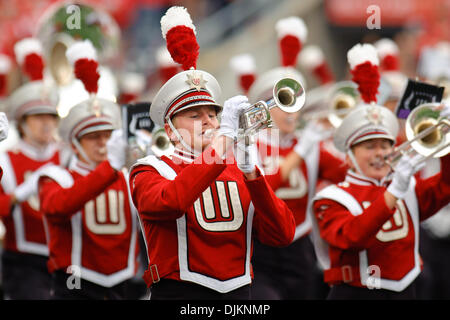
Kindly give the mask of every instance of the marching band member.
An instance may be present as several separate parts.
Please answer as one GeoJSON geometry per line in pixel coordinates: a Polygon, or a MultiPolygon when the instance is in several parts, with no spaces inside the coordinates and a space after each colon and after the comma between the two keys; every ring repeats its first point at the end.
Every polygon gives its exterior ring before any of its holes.
{"type": "Polygon", "coordinates": [[[147,244],[149,267],[144,278],[151,289],[151,299],[249,299],[253,273],[251,265],[252,239],[254,235],[267,244],[277,246],[288,245],[294,236],[294,221],[292,213],[282,201],[277,198],[256,166],[256,154],[250,152],[249,147],[239,145],[235,150],[238,165],[227,152],[228,146],[234,145],[239,123],[239,115],[249,105],[245,96],[237,96],[226,101],[222,113],[220,127],[217,114],[223,109],[217,102],[221,89],[215,78],[207,72],[195,69],[198,52],[194,26],[185,8],[172,6],[161,20],[162,31],[169,51],[175,61],[183,65],[184,70],[165,83],[154,98],[150,111],[150,115],[155,124],[164,127],[175,147],[174,155],[158,157],[151,155],[138,161],[131,170],[130,181],[132,197],[138,211],[147,244]],[[207,132],[218,128],[217,135],[211,138],[207,132]],[[242,155],[247,155],[248,160],[240,161],[242,155]]]}
{"type": "Polygon", "coordinates": [[[0,201],[0,215],[6,229],[2,259],[3,273],[3,285],[6,299],[49,299],[50,277],[46,265],[48,254],[44,223],[39,213],[39,201],[37,195],[37,170],[50,163],[58,164],[63,160],[55,139],[58,122],[57,107],[57,94],[53,88],[47,86],[43,81],[44,61],[41,54],[42,48],[40,42],[33,38],[27,38],[15,43],[15,51],[17,62],[30,81],[24,84],[13,92],[7,100],[7,114],[15,122],[20,138],[17,145],[12,149],[0,155],[0,164],[4,174],[1,182],[0,201]]]}
{"type": "MultiPolygon", "coordinates": [[[[272,135],[275,131],[271,129],[258,135],[258,145],[259,153],[265,172],[267,180],[278,197],[283,200],[294,213],[296,224],[296,230],[294,240],[287,248],[275,248],[255,241],[255,247],[253,261],[255,276],[255,281],[252,287],[252,299],[312,299],[321,294],[321,274],[317,267],[314,251],[309,235],[311,228],[311,223],[307,208],[310,200],[314,194],[318,178],[339,182],[344,178],[346,169],[341,160],[333,156],[321,147],[322,134],[315,124],[310,123],[300,134],[297,129],[300,113],[287,113],[278,108],[271,108],[270,113],[276,127],[278,135],[272,135]]],[[[272,89],[277,82],[284,78],[292,78],[304,84],[303,76],[295,69],[296,57],[301,47],[294,53],[286,48],[286,36],[294,43],[296,38],[301,44],[305,41],[306,27],[302,19],[295,17],[291,17],[278,21],[277,26],[280,35],[280,44],[283,66],[271,70],[258,77],[250,89],[250,96],[252,101],[262,100],[267,102],[272,96],[272,89]],[[284,33],[288,30],[297,30],[299,34],[284,33]]]]}
{"type": "Polygon", "coordinates": [[[67,169],[55,166],[48,167],[40,173],[39,192],[42,213],[47,223],[49,254],[48,267],[52,275],[52,299],[122,299],[126,297],[128,280],[134,276],[137,266],[137,222],[133,213],[126,177],[121,171],[124,165],[126,144],[119,131],[112,131],[120,127],[120,108],[116,103],[95,96],[98,76],[95,50],[89,40],[70,46],[66,53],[69,60],[74,66],[75,73],[85,86],[86,90],[92,94],[91,98],[74,106],[66,117],[62,118],[59,129],[63,139],[72,146],[75,155],[67,169]]]}
{"type": "MultiPolygon", "coordinates": [[[[442,173],[424,180],[414,179],[414,174],[424,165],[420,155],[413,157],[403,156],[395,167],[395,171],[391,173],[390,167],[384,161],[384,156],[390,153],[393,149],[399,128],[397,118],[389,109],[375,104],[378,79],[377,60],[375,48],[368,44],[358,44],[347,53],[354,81],[358,83],[361,94],[365,103],[354,110],[346,117],[336,132],[334,140],[337,148],[346,154],[346,160],[350,168],[344,182],[327,187],[317,194],[313,200],[313,209],[314,213],[313,226],[314,243],[317,255],[324,269],[324,281],[331,286],[328,299],[411,299],[416,297],[414,281],[421,271],[421,261],[418,248],[419,222],[431,216],[450,201],[450,177],[448,169],[450,157],[446,155],[441,161],[444,169],[442,173]]],[[[449,107],[440,113],[446,118],[450,115],[449,107]]]]}

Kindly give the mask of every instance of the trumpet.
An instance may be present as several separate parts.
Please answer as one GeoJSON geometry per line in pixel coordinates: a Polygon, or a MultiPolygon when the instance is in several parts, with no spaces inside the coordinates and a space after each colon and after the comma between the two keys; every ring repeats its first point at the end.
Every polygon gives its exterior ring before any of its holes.
{"type": "Polygon", "coordinates": [[[152,134],[152,142],[150,148],[150,149],[153,153],[159,157],[163,156],[161,155],[166,155],[166,156],[170,155],[173,151],[173,146],[171,142],[164,129],[165,128],[159,128],[155,130],[154,130],[152,134]]]}
{"type": "Polygon", "coordinates": [[[427,160],[432,157],[437,158],[447,155],[450,151],[450,123],[449,119],[440,116],[440,111],[443,105],[439,103],[425,103],[415,108],[408,116],[405,126],[407,141],[397,147],[389,154],[384,157],[384,161],[394,169],[399,159],[404,155],[416,153],[420,154],[424,156],[419,163],[427,160]]]}
{"type": "Polygon", "coordinates": [[[324,110],[316,110],[307,111],[301,116],[301,122],[316,121],[327,119],[334,128],[338,128],[347,114],[355,108],[359,101],[359,94],[357,90],[357,85],[351,81],[342,81],[337,83],[327,90],[329,93],[324,95],[327,96],[324,102],[326,109],[324,110]]]}
{"type": "Polygon", "coordinates": [[[259,101],[249,107],[240,115],[239,124],[239,135],[244,136],[251,136],[259,130],[272,127],[272,121],[269,110],[274,107],[280,108],[283,112],[294,113],[300,110],[305,104],[305,91],[302,85],[297,81],[291,78],[283,78],[274,85],[272,93],[272,98],[267,101],[259,101]]]}

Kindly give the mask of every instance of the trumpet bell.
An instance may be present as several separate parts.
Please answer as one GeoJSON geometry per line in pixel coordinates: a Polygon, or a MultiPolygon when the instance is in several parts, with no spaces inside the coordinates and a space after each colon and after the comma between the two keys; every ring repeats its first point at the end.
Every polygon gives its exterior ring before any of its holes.
{"type": "Polygon", "coordinates": [[[240,135],[245,136],[253,135],[258,131],[272,126],[272,121],[269,109],[277,107],[283,111],[289,113],[294,113],[300,110],[305,104],[305,91],[302,85],[297,81],[291,78],[283,78],[274,85],[272,92],[272,98],[267,101],[259,101],[250,106],[240,115],[239,126],[240,135]]]}
{"type": "MultiPolygon", "coordinates": [[[[302,85],[297,81],[291,78],[285,78],[278,81],[275,85],[273,89],[273,97],[275,105],[285,112],[292,113],[299,111],[305,104],[305,91],[302,85]]],[[[269,104],[269,108],[271,107],[269,104]]]]}
{"type": "Polygon", "coordinates": [[[174,148],[171,142],[164,129],[165,128],[162,128],[158,129],[152,133],[152,140],[151,151],[160,158],[163,155],[168,156],[173,153],[174,148]]]}
{"type": "Polygon", "coordinates": [[[432,154],[436,158],[442,157],[450,152],[450,131],[448,127],[448,121],[440,118],[439,103],[427,103],[417,107],[411,112],[406,121],[405,131],[408,141],[411,141],[411,147],[418,153],[424,156],[428,156],[432,154]]]}
{"type": "Polygon", "coordinates": [[[329,122],[336,128],[339,127],[345,117],[356,105],[356,101],[355,97],[349,94],[343,92],[339,92],[341,93],[336,94],[333,99],[330,107],[330,111],[328,117],[329,122]]]}
{"type": "Polygon", "coordinates": [[[109,64],[118,56],[119,52],[121,32],[118,24],[108,13],[97,6],[85,4],[81,2],[68,3],[67,1],[55,3],[48,7],[38,20],[36,28],[36,35],[43,44],[45,56],[53,77],[59,85],[65,85],[72,80],[72,71],[65,56],[66,49],[74,42],[78,40],[89,39],[97,50],[99,62],[105,65],[109,64]]]}
{"type": "Polygon", "coordinates": [[[334,128],[338,128],[347,114],[354,109],[359,101],[359,94],[356,83],[349,81],[341,81],[331,86],[326,102],[328,106],[327,112],[327,116],[328,120],[334,128]]]}
{"type": "Polygon", "coordinates": [[[54,41],[50,47],[50,50],[48,54],[50,63],[49,65],[50,71],[52,75],[55,80],[59,85],[64,86],[70,83],[73,79],[73,69],[65,55],[67,49],[74,41],[71,37],[65,34],[60,34],[55,37],[54,41]]]}

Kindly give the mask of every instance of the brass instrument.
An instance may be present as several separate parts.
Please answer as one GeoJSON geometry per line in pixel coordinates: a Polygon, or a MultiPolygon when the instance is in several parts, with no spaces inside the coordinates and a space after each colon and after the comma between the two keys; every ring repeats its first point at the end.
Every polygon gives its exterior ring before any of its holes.
{"type": "Polygon", "coordinates": [[[97,50],[100,64],[106,65],[118,54],[120,38],[120,28],[113,18],[107,13],[97,7],[72,1],[74,2],[56,3],[48,8],[40,18],[37,25],[36,31],[36,35],[42,43],[45,50],[44,54],[51,73],[56,83],[61,86],[69,84],[73,78],[73,71],[65,55],[66,49],[77,40],[89,39],[97,50]]]}
{"type": "Polygon", "coordinates": [[[401,156],[407,154],[417,153],[424,156],[421,162],[428,160],[432,157],[437,158],[447,155],[450,151],[450,123],[449,119],[440,116],[440,111],[443,105],[439,103],[426,103],[417,107],[411,112],[406,120],[405,126],[407,141],[395,148],[393,152],[385,157],[384,161],[394,168],[401,156]]]}
{"type": "Polygon", "coordinates": [[[326,109],[315,108],[307,111],[301,116],[300,121],[304,122],[328,119],[328,120],[334,128],[339,127],[346,115],[355,108],[359,101],[359,95],[356,84],[351,81],[341,81],[326,90],[328,93],[323,93],[325,96],[323,103],[326,109]]]}
{"type": "Polygon", "coordinates": [[[118,93],[118,83],[113,71],[113,61],[118,57],[120,38],[120,28],[111,16],[96,6],[84,4],[76,1],[54,3],[48,8],[38,20],[35,36],[40,40],[44,48],[43,52],[50,75],[46,80],[54,83],[59,96],[58,113],[61,117],[66,116],[71,108],[78,103],[89,98],[89,94],[74,77],[73,70],[65,55],[67,48],[77,41],[87,39],[91,41],[96,50],[99,64],[98,72],[100,73],[97,96],[116,102],[118,93]]]}
{"type": "Polygon", "coordinates": [[[247,108],[240,117],[239,122],[239,136],[251,136],[261,129],[272,127],[272,121],[269,110],[274,107],[279,107],[283,112],[293,113],[298,111],[305,105],[305,91],[302,85],[297,81],[291,78],[285,78],[280,80],[274,85],[271,99],[267,101],[259,101],[247,108]]]}
{"type": "Polygon", "coordinates": [[[170,155],[173,151],[173,146],[171,142],[164,129],[165,128],[159,128],[155,130],[154,130],[152,134],[152,141],[151,146],[150,148],[153,153],[159,157],[163,156],[161,155],[166,155],[166,156],[170,155]]]}

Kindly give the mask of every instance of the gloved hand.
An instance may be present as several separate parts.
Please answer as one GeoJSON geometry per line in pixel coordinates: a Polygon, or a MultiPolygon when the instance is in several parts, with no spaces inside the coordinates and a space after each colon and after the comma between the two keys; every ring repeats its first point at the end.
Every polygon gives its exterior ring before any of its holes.
{"type": "Polygon", "coordinates": [[[402,156],[402,157],[399,161],[395,167],[393,179],[390,185],[388,186],[387,191],[393,195],[398,199],[403,199],[405,195],[408,190],[411,179],[414,174],[422,169],[425,165],[425,161],[419,164],[419,162],[423,157],[420,153],[411,158],[407,155],[402,156]]]}
{"type": "Polygon", "coordinates": [[[136,138],[136,142],[137,144],[141,149],[146,151],[146,155],[154,154],[153,153],[152,149],[151,151],[152,141],[152,135],[146,132],[146,130],[140,129],[141,130],[136,130],[135,134],[136,138]]]}
{"type": "Polygon", "coordinates": [[[238,168],[244,173],[251,173],[255,171],[255,167],[257,164],[257,150],[255,145],[251,144],[247,146],[245,145],[244,141],[239,141],[236,145],[234,149],[235,156],[237,163],[238,168]]]}
{"type": "Polygon", "coordinates": [[[298,142],[294,148],[294,150],[300,157],[304,158],[310,151],[314,145],[321,141],[323,136],[318,127],[314,124],[311,121],[302,131],[298,142]]]}
{"type": "Polygon", "coordinates": [[[225,101],[223,109],[221,116],[220,128],[218,130],[218,135],[223,135],[232,138],[233,140],[237,137],[237,133],[239,126],[239,118],[241,114],[246,108],[250,106],[248,102],[248,98],[242,95],[238,95],[229,99],[225,101]]]}
{"type": "Polygon", "coordinates": [[[55,164],[51,163],[50,163],[41,167],[26,177],[23,183],[16,187],[16,188],[13,193],[16,199],[19,203],[23,202],[27,200],[33,195],[37,194],[38,192],[38,181],[42,171],[47,167],[55,164]]]}
{"type": "Polygon", "coordinates": [[[8,136],[9,126],[8,120],[6,115],[4,112],[0,112],[0,141],[1,141],[5,140],[8,136]]]}
{"type": "Polygon", "coordinates": [[[123,137],[122,129],[118,129],[113,131],[111,136],[107,143],[107,157],[110,164],[113,168],[119,171],[124,167],[126,160],[127,147],[127,143],[123,137]]]}

